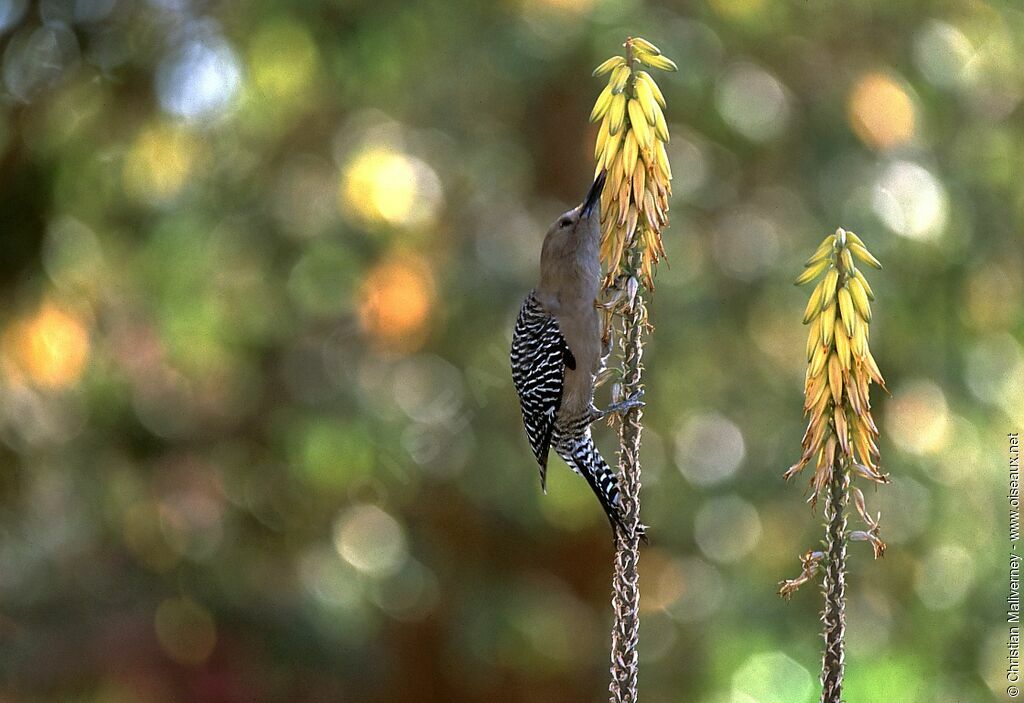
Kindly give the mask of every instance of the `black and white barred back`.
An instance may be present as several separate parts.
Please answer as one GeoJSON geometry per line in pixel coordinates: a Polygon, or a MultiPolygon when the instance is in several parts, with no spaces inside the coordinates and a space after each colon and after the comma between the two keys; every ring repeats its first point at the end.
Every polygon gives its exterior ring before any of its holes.
{"type": "Polygon", "coordinates": [[[513,380],[519,397],[524,424],[529,442],[540,467],[543,487],[549,448],[557,414],[562,402],[564,371],[567,365],[572,368],[576,365],[554,317],[545,312],[531,293],[524,302],[515,325],[510,356],[513,380]]]}
{"type": "Polygon", "coordinates": [[[561,333],[556,319],[544,310],[531,292],[524,302],[514,329],[510,356],[513,379],[518,395],[527,436],[539,466],[542,487],[546,492],[546,472],[549,449],[553,444],[556,452],[574,471],[584,477],[597,497],[613,526],[627,534],[619,504],[619,491],[617,478],[594,445],[589,427],[594,416],[589,412],[570,418],[559,417],[566,368],[575,369],[576,362],[561,333]]]}

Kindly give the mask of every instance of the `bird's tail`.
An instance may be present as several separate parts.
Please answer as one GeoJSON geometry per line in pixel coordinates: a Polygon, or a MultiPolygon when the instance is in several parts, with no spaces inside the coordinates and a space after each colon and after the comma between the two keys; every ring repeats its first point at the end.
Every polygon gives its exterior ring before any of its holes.
{"type": "MultiPolygon", "coordinates": [[[[585,478],[599,501],[614,530],[626,538],[631,534],[625,523],[625,515],[621,501],[621,495],[616,474],[606,463],[593,441],[589,427],[577,438],[564,444],[559,441],[558,452],[566,462],[585,478]]],[[[638,525],[638,536],[646,543],[647,539],[643,525],[638,525]]]]}

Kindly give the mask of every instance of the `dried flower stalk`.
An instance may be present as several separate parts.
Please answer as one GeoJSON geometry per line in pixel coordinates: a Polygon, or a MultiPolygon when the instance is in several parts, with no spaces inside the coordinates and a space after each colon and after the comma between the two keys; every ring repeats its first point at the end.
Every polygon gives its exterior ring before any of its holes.
{"type": "MultiPolygon", "coordinates": [[[[642,533],[640,522],[640,509],[641,467],[639,459],[642,429],[642,408],[635,408],[623,416],[619,429],[619,483],[625,523],[630,535],[617,534],[612,589],[612,603],[614,618],[611,641],[611,682],[609,686],[611,703],[636,703],[639,659],[638,650],[640,590],[638,580],[639,537],[642,533]]],[[[646,310],[642,295],[638,293],[623,312],[621,334],[619,341],[622,355],[622,387],[627,398],[643,389],[642,378],[643,336],[646,330],[646,310]]]]}

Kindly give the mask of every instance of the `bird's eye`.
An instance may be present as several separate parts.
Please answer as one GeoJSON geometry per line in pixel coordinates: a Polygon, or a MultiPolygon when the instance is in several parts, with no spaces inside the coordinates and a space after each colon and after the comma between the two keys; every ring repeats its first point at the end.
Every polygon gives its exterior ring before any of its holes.
{"type": "Polygon", "coordinates": [[[562,228],[568,227],[572,224],[572,220],[568,217],[563,217],[559,222],[559,227],[562,228]]]}

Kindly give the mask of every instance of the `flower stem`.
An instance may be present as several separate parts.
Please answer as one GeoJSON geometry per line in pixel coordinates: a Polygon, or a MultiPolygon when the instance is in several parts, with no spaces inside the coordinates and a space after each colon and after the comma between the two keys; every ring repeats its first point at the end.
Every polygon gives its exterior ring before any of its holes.
{"type": "MultiPolygon", "coordinates": [[[[612,604],[614,613],[611,648],[611,665],[610,702],[615,703],[637,703],[638,664],[639,602],[640,595],[638,576],[641,469],[639,457],[642,428],[642,408],[633,408],[624,415],[619,430],[619,465],[620,499],[623,509],[628,535],[617,531],[614,567],[612,604]]],[[[642,374],[643,336],[646,325],[646,310],[642,295],[639,290],[622,314],[621,346],[624,397],[632,397],[642,389],[642,374]]],[[[639,257],[639,252],[633,250],[631,256],[634,267],[639,257]]]]}
{"type": "Polygon", "coordinates": [[[850,492],[849,468],[844,460],[833,468],[825,504],[827,559],[823,580],[824,608],[822,613],[823,635],[825,645],[822,662],[821,682],[822,686],[821,703],[841,703],[844,667],[845,598],[846,531],[847,523],[846,511],[850,492]]]}

